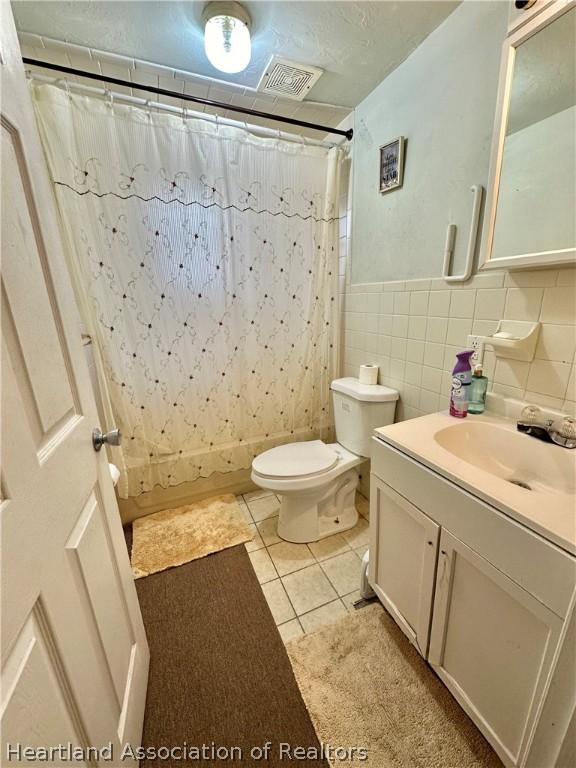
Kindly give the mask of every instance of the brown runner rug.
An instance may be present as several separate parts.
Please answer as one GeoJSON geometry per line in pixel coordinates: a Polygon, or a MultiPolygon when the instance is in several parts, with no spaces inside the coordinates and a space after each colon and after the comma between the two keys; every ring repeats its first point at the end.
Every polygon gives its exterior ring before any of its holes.
{"type": "Polygon", "coordinates": [[[214,497],[176,508],[164,510],[135,520],[133,526],[132,569],[136,579],[200,558],[217,551],[251,540],[254,536],[234,496],[229,494],[214,497]]]}
{"type": "MultiPolygon", "coordinates": [[[[139,580],[136,584],[151,653],[150,674],[144,725],[143,746],[178,745],[239,748],[243,755],[238,758],[212,757],[210,753],[197,759],[181,760],[143,759],[140,768],[166,768],[170,766],[271,766],[281,768],[288,766],[327,768],[326,760],[309,758],[291,762],[280,758],[281,742],[320,751],[320,745],[300,693],[287,655],[244,546],[237,546],[139,580]],[[271,744],[269,761],[250,756],[251,749],[264,746],[269,740],[271,744]]],[[[129,550],[132,536],[127,532],[129,550]]]]}
{"type": "Polygon", "coordinates": [[[479,731],[380,605],[376,604],[360,610],[316,632],[288,643],[287,648],[301,691],[319,736],[324,742],[347,747],[366,747],[369,759],[362,763],[347,760],[334,762],[336,766],[365,765],[374,768],[502,768],[502,763],[479,731]]]}

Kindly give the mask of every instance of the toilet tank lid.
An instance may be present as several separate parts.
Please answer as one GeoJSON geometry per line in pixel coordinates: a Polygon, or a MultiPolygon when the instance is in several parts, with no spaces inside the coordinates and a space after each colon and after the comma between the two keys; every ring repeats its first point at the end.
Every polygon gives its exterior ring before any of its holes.
{"type": "Polygon", "coordinates": [[[359,380],[353,377],[348,377],[332,381],[331,386],[332,390],[345,394],[357,400],[368,402],[389,402],[398,400],[399,394],[396,390],[382,385],[369,385],[360,383],[359,380]]]}

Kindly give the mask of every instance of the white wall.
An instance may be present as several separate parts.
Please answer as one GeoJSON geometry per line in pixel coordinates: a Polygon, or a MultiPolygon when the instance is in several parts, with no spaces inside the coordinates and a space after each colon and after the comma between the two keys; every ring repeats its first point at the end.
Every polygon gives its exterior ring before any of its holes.
{"type": "Polygon", "coordinates": [[[490,146],[495,108],[501,49],[507,24],[508,4],[504,2],[464,1],[417,49],[360,104],[355,115],[352,268],[352,282],[369,282],[440,276],[447,223],[455,223],[459,227],[454,264],[456,273],[464,256],[471,214],[472,197],[469,188],[472,184],[487,184],[490,146]],[[382,195],[378,192],[379,146],[400,135],[407,139],[404,183],[401,189],[382,195]]]}

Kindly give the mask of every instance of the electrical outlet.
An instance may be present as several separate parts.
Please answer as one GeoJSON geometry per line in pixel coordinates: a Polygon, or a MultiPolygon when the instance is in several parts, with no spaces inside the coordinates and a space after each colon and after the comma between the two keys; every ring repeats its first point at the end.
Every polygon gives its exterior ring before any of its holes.
{"type": "Polygon", "coordinates": [[[467,343],[468,349],[472,349],[474,352],[471,359],[472,367],[478,364],[483,365],[484,349],[484,341],[483,337],[475,335],[467,335],[467,343]]]}

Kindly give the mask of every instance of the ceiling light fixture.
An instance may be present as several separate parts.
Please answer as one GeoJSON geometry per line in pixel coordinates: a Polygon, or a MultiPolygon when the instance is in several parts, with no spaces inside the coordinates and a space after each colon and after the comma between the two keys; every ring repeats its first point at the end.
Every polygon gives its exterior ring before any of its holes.
{"type": "Polygon", "coordinates": [[[246,10],[237,2],[225,2],[217,1],[208,3],[203,12],[203,18],[205,25],[205,52],[211,64],[218,70],[228,73],[237,73],[243,71],[248,66],[251,56],[250,17],[246,10]]]}

